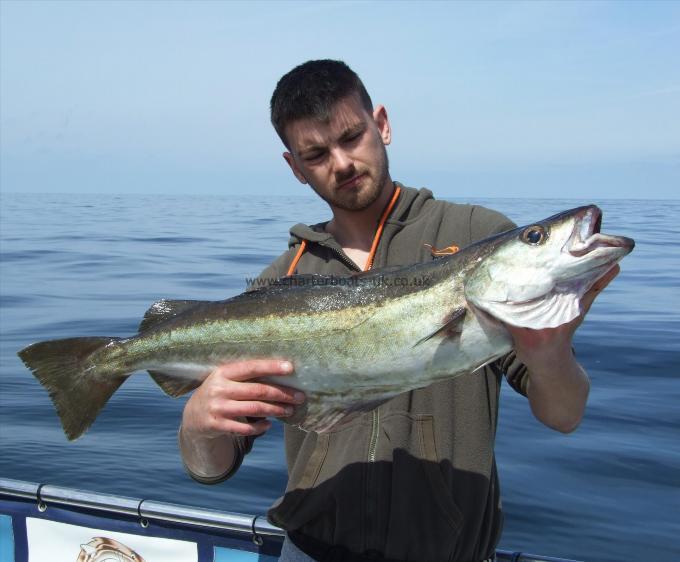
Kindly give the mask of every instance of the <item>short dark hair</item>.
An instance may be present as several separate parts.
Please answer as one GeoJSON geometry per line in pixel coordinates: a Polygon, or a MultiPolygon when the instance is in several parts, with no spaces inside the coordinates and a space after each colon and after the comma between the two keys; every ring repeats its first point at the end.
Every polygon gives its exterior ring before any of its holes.
{"type": "Polygon", "coordinates": [[[306,117],[326,121],[330,118],[332,107],[341,100],[355,93],[359,96],[362,106],[371,114],[373,110],[371,99],[358,75],[342,61],[326,59],[322,60],[310,60],[292,69],[279,80],[273,93],[270,105],[272,124],[284,144],[290,148],[285,137],[285,127],[292,122],[306,117]]]}

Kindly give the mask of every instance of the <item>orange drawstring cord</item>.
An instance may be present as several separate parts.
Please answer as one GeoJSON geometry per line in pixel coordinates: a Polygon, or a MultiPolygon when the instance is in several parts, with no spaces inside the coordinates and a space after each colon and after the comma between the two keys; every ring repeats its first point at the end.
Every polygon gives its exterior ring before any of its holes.
{"type": "Polygon", "coordinates": [[[287,271],[286,276],[290,276],[294,274],[295,270],[300,259],[305,250],[307,241],[303,239],[297,252],[287,271]]]}
{"type": "MultiPolygon", "coordinates": [[[[366,271],[372,268],[374,257],[383,231],[384,225],[388,217],[395,205],[401,190],[400,186],[396,186],[392,197],[389,203],[385,209],[380,219],[364,269],[366,271]]],[[[298,264],[306,248],[307,240],[303,239],[297,252],[287,271],[287,276],[293,275],[298,264]]]]}
{"type": "Polygon", "coordinates": [[[398,198],[401,190],[399,186],[396,186],[392,198],[382,214],[366,263],[364,267],[364,271],[370,270],[372,268],[373,262],[377,248],[379,242],[383,231],[384,225],[398,198]]]}

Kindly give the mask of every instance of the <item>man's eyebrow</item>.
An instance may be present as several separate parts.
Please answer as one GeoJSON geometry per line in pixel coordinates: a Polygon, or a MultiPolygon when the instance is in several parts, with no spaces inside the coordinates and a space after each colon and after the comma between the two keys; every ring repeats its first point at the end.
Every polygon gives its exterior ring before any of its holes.
{"type": "Polygon", "coordinates": [[[343,132],[340,137],[340,140],[344,140],[364,131],[366,127],[365,123],[361,122],[353,125],[348,126],[343,132]]]}
{"type": "MultiPolygon", "coordinates": [[[[359,133],[363,132],[366,128],[366,124],[361,122],[345,127],[337,140],[344,141],[359,133]]],[[[327,146],[322,143],[320,144],[312,141],[308,144],[304,144],[296,150],[300,155],[310,152],[321,151],[326,150],[327,146]]]]}
{"type": "Polygon", "coordinates": [[[311,143],[302,146],[298,148],[298,152],[299,154],[303,154],[309,152],[324,150],[326,147],[322,144],[311,143]]]}

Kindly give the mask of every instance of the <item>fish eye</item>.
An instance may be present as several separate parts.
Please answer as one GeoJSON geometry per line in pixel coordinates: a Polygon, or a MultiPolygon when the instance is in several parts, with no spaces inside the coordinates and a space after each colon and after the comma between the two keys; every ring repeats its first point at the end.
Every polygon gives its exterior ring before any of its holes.
{"type": "Polygon", "coordinates": [[[521,237],[522,241],[531,245],[539,245],[543,243],[548,238],[548,234],[545,228],[541,225],[533,225],[528,227],[522,232],[521,237]]]}

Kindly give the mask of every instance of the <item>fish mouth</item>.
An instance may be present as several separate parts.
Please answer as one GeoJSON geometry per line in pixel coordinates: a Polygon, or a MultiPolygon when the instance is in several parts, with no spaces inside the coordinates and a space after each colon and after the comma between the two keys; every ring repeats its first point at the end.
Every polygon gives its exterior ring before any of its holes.
{"type": "Polygon", "coordinates": [[[603,250],[606,252],[612,249],[620,248],[617,254],[622,250],[626,253],[631,252],[636,243],[631,239],[626,237],[609,235],[601,233],[602,217],[602,212],[595,204],[578,210],[575,216],[575,225],[571,236],[565,246],[565,250],[574,257],[581,257],[591,253],[597,250],[603,250]]]}

